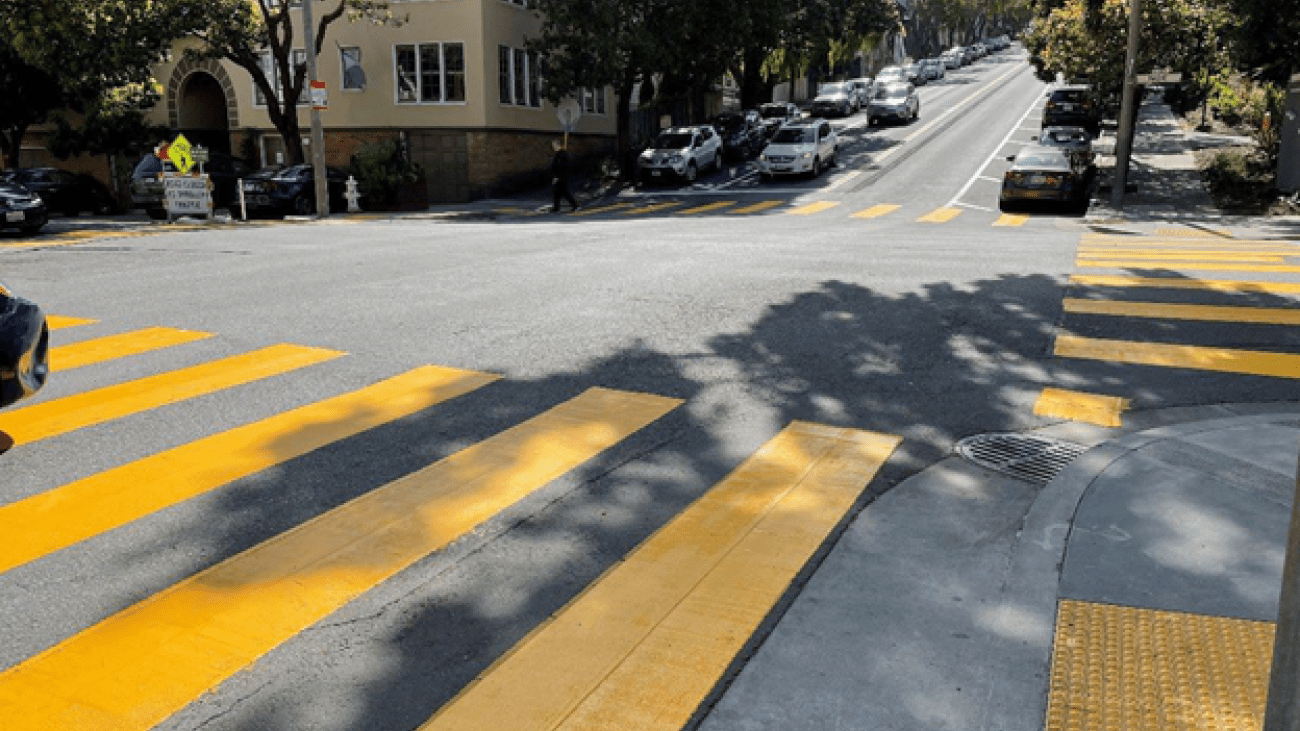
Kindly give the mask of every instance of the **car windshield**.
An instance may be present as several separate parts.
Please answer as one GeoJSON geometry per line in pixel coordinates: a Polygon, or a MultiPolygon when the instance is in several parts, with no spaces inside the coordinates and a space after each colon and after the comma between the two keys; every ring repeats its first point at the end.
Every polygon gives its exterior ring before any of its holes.
{"type": "Polygon", "coordinates": [[[873,98],[880,100],[891,99],[902,99],[907,97],[907,87],[898,85],[890,85],[877,88],[873,98]]]}
{"type": "Polygon", "coordinates": [[[682,149],[691,146],[692,136],[688,133],[662,133],[655,141],[653,145],[654,149],[682,149]]]}
{"type": "Polygon", "coordinates": [[[787,108],[785,105],[775,104],[773,105],[764,105],[760,107],[760,115],[766,118],[782,118],[787,116],[787,108]]]}
{"type": "Polygon", "coordinates": [[[1059,154],[1044,152],[1022,152],[1017,157],[1014,164],[1019,167],[1062,168],[1067,167],[1065,159],[1059,154]]]}
{"type": "Polygon", "coordinates": [[[846,85],[839,83],[828,83],[821,85],[819,92],[820,95],[834,95],[847,93],[846,85]]]}
{"type": "Polygon", "coordinates": [[[1077,144],[1083,144],[1090,141],[1087,133],[1081,130],[1053,130],[1046,132],[1043,136],[1043,143],[1068,145],[1077,144]]]}
{"type": "Polygon", "coordinates": [[[812,128],[798,127],[787,127],[779,130],[773,138],[773,142],[780,144],[792,144],[815,141],[815,132],[812,128]]]}
{"type": "Polygon", "coordinates": [[[133,174],[136,178],[149,175],[155,175],[161,172],[175,172],[177,168],[169,161],[165,161],[152,154],[148,154],[141,159],[135,168],[133,174]]]}
{"type": "Polygon", "coordinates": [[[729,132],[737,130],[741,128],[743,124],[743,117],[736,115],[723,115],[715,118],[712,123],[715,127],[722,131],[729,132]]]}
{"type": "Polygon", "coordinates": [[[877,79],[896,77],[900,77],[904,74],[903,69],[896,67],[887,67],[878,74],[877,79]]]}
{"type": "Polygon", "coordinates": [[[1058,102],[1074,103],[1079,104],[1086,103],[1087,99],[1087,93],[1083,90],[1058,90],[1052,93],[1052,100],[1058,102]]]}
{"type": "Polygon", "coordinates": [[[8,196],[27,197],[29,194],[28,190],[19,184],[8,179],[0,179],[0,194],[8,196]]]}

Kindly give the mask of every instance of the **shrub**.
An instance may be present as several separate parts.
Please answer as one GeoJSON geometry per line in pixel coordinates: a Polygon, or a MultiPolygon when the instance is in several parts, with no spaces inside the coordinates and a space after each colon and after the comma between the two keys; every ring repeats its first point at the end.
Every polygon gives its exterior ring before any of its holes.
{"type": "Polygon", "coordinates": [[[356,177],[363,204],[368,208],[376,206],[390,206],[398,200],[399,192],[403,187],[423,180],[423,170],[404,153],[396,139],[362,146],[352,158],[349,171],[356,177]]]}

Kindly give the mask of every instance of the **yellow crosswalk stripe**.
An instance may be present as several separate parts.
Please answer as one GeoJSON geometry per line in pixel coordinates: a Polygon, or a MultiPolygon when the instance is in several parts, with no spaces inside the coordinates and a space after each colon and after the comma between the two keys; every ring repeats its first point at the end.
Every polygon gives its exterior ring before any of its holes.
{"type": "Polygon", "coordinates": [[[629,216],[636,215],[642,215],[666,210],[683,205],[684,201],[669,201],[649,205],[637,208],[628,209],[621,212],[620,215],[625,215],[629,216]]]}
{"type": "Polygon", "coordinates": [[[228,483],[393,420],[399,419],[497,380],[495,375],[429,365],[346,394],[311,404],[159,453],[8,505],[0,506],[0,573],[228,483]]]}
{"type": "Polygon", "coordinates": [[[629,202],[620,202],[601,206],[586,208],[571,214],[574,216],[588,216],[617,211],[634,205],[629,202]]]}
{"type": "Polygon", "coordinates": [[[6,731],[61,729],[135,731],[151,728],[270,650],[414,562],[452,542],[488,518],[667,413],[681,403],[674,399],[594,388],[544,414],[362,496],[160,592],[0,674],[0,707],[5,709],[6,731]]]}
{"type": "Polygon", "coordinates": [[[817,550],[901,441],[898,436],[794,422],[699,500],[635,550],[552,619],[531,634],[423,726],[421,731],[529,731],[619,729],[674,731],[683,727],[810,557],[817,550]]]}
{"type": "Polygon", "coordinates": [[[917,219],[917,222],[930,223],[944,223],[950,221],[958,216],[962,213],[962,209],[954,207],[944,207],[936,210],[928,214],[917,219]]]}
{"type": "Polygon", "coordinates": [[[1010,227],[1021,226],[1029,220],[1029,215],[1009,214],[1004,213],[994,222],[993,226],[999,226],[1010,227]]]}
{"type": "Polygon", "coordinates": [[[869,219],[881,217],[900,209],[901,205],[887,204],[879,204],[852,214],[853,218],[869,219]]]}
{"type": "Polygon", "coordinates": [[[52,330],[57,330],[92,324],[97,324],[97,320],[54,315],[48,315],[46,319],[48,327],[52,330]]]}
{"type": "Polygon", "coordinates": [[[1069,313],[1163,319],[1286,325],[1300,325],[1300,309],[1262,308],[1239,306],[1218,306],[1066,298],[1062,301],[1064,311],[1069,313]]]}
{"type": "Polygon", "coordinates": [[[1175,277],[1152,277],[1073,275],[1069,278],[1071,284],[1096,287],[1180,289],[1202,290],[1232,293],[1300,294],[1300,283],[1256,281],[1186,279],[1175,277]]]}
{"type": "Polygon", "coordinates": [[[1167,236],[1197,238],[1232,238],[1231,232],[1224,230],[1214,230],[1183,228],[1158,228],[1153,232],[1159,236],[1167,236]]]}
{"type": "Polygon", "coordinates": [[[51,371],[64,371],[186,343],[214,337],[212,333],[164,327],[153,327],[72,344],[53,347],[49,349],[49,362],[51,371]]]}
{"type": "Polygon", "coordinates": [[[1100,251],[1088,249],[1079,251],[1079,259],[1133,259],[1167,261],[1239,261],[1244,264],[1281,264],[1287,260],[1278,254],[1263,254],[1253,251],[1163,251],[1159,252],[1145,251],[1100,251]]]}
{"type": "Polygon", "coordinates": [[[1185,345],[1179,345],[1087,338],[1070,335],[1059,335],[1055,341],[1054,352],[1055,357],[1078,358],[1132,364],[1287,378],[1300,378],[1300,355],[1185,345]]]}
{"type": "Polygon", "coordinates": [[[1234,271],[1288,273],[1300,273],[1300,266],[1288,265],[1220,263],[1209,261],[1175,262],[1145,261],[1132,259],[1124,260],[1106,260],[1076,259],[1076,266],[1091,268],[1126,268],[1149,269],[1163,264],[1179,270],[1198,271],[1234,271]]]}
{"type": "Polygon", "coordinates": [[[1153,238],[1133,236],[1121,237],[1097,237],[1084,235],[1081,239],[1081,245],[1092,246],[1113,246],[1117,247],[1136,246],[1144,246],[1175,249],[1192,249],[1208,247],[1237,249],[1255,247],[1273,247],[1293,250],[1300,248],[1300,244],[1284,240],[1258,239],[1181,239],[1153,238]]]}
{"type": "Polygon", "coordinates": [[[342,356],[343,352],[288,344],[281,344],[211,362],[0,413],[0,431],[8,434],[18,444],[30,443],[133,414],[251,382],[342,356]]]}
{"type": "Polygon", "coordinates": [[[1051,388],[1045,388],[1033,407],[1033,413],[1037,415],[1061,418],[1113,428],[1122,426],[1122,412],[1128,409],[1130,401],[1120,397],[1094,394],[1051,388]]]}
{"type": "Polygon", "coordinates": [[[812,215],[840,205],[840,201],[818,201],[786,212],[791,215],[812,215]]]}
{"type": "Polygon", "coordinates": [[[1255,253],[1281,255],[1300,255],[1300,246],[1271,243],[1260,243],[1252,244],[1236,242],[1184,242],[1163,244],[1145,241],[1129,242],[1091,242],[1085,241],[1080,243],[1080,250],[1103,252],[1147,252],[1151,253],[1172,252],[1182,252],[1255,253]]]}
{"type": "Polygon", "coordinates": [[[715,202],[680,211],[677,212],[676,215],[692,215],[714,211],[729,207],[735,205],[737,201],[715,201],[715,202]]]}
{"type": "Polygon", "coordinates": [[[781,205],[786,201],[776,200],[767,200],[747,206],[729,211],[728,214],[750,214],[759,212],[773,208],[781,205]]]}

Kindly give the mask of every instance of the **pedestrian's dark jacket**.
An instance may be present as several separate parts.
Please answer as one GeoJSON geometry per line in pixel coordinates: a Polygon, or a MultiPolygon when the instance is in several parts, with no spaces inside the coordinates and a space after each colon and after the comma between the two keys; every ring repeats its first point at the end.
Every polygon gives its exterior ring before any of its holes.
{"type": "Polygon", "coordinates": [[[551,167],[551,177],[559,184],[568,184],[570,177],[570,156],[567,150],[561,149],[555,153],[551,167]]]}

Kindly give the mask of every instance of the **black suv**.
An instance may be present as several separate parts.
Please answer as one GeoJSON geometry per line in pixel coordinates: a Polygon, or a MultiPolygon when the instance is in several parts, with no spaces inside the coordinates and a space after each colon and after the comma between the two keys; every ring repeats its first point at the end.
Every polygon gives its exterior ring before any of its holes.
{"type": "Polygon", "coordinates": [[[761,115],[757,111],[748,110],[740,112],[724,112],[714,117],[710,122],[718,131],[722,139],[724,156],[743,160],[758,154],[766,144],[766,132],[761,115]]]}
{"type": "MultiPolygon", "coordinates": [[[[155,154],[147,154],[139,161],[132,174],[131,191],[133,208],[143,208],[152,219],[163,219],[167,217],[162,181],[158,176],[164,172],[177,172],[171,161],[159,159],[155,154]]],[[[238,181],[250,175],[255,170],[243,160],[223,153],[211,152],[209,162],[204,164],[204,172],[208,175],[213,188],[213,209],[225,208],[234,211],[238,208],[238,181]]]]}
{"type": "Polygon", "coordinates": [[[1091,87],[1084,85],[1068,85],[1055,88],[1050,93],[1042,115],[1042,127],[1069,126],[1084,127],[1094,138],[1099,134],[1101,117],[1100,106],[1091,87]]]}
{"type": "Polygon", "coordinates": [[[114,196],[104,184],[88,174],[78,174],[54,168],[14,168],[0,173],[0,180],[18,184],[38,195],[45,203],[48,210],[60,212],[67,216],[75,216],[84,210],[100,215],[113,213],[117,207],[114,196]]]}

